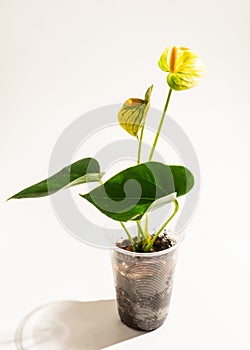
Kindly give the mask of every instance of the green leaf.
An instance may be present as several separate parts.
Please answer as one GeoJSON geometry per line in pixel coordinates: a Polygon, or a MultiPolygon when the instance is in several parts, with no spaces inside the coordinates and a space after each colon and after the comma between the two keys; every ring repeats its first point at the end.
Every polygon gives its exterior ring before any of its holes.
{"type": "Polygon", "coordinates": [[[194,184],[194,178],[191,172],[183,166],[167,165],[157,162],[148,162],[134,166],[122,171],[114,176],[102,185],[88,193],[81,196],[87,200],[103,213],[109,217],[117,221],[140,220],[144,214],[150,207],[153,203],[162,198],[172,194],[173,198],[181,196],[190,191],[194,184]]]}
{"type": "Polygon", "coordinates": [[[118,114],[118,119],[120,124],[127,132],[133,136],[137,137],[137,135],[146,118],[147,113],[150,106],[150,98],[152,91],[153,85],[146,90],[144,101],[143,99],[133,98],[126,100],[118,114]]]}
{"type": "Polygon", "coordinates": [[[13,196],[8,199],[34,198],[38,197],[42,197],[50,195],[56,192],[61,189],[71,187],[82,183],[99,181],[104,173],[100,173],[100,168],[99,164],[95,159],[91,158],[86,158],[78,161],[70,165],[65,167],[57,173],[47,179],[33,185],[19,192],[13,196]]]}

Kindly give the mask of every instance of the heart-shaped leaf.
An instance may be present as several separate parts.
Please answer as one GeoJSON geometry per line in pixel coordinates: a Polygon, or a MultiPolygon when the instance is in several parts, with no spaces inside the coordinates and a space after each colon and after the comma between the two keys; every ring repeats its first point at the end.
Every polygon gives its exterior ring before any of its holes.
{"type": "Polygon", "coordinates": [[[127,132],[133,136],[137,137],[140,128],[145,121],[148,110],[150,106],[150,98],[152,91],[153,85],[146,90],[144,101],[143,99],[133,98],[126,100],[118,114],[118,119],[120,124],[127,132]]]}
{"type": "Polygon", "coordinates": [[[100,173],[100,168],[99,164],[95,159],[91,158],[86,158],[77,161],[70,165],[65,167],[57,173],[47,179],[33,185],[19,192],[13,196],[8,199],[32,198],[41,197],[47,196],[56,192],[61,189],[69,187],[88,182],[92,182],[99,181],[104,173],[100,173]]]}
{"type": "MultiPolygon", "coordinates": [[[[90,192],[81,196],[87,200],[103,213],[109,217],[117,221],[140,220],[144,214],[154,202],[158,200],[172,194],[173,198],[181,196],[190,191],[194,184],[194,178],[191,172],[183,166],[167,165],[157,162],[148,162],[134,166],[122,171],[114,176],[103,184],[90,192]]],[[[162,204],[165,204],[164,199],[162,204]]]]}

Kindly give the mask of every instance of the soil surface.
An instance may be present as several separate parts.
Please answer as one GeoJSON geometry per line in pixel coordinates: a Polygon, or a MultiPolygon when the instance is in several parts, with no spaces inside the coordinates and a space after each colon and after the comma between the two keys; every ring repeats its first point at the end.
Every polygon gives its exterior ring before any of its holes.
{"type": "MultiPolygon", "coordinates": [[[[163,232],[163,233],[159,235],[155,241],[153,246],[150,252],[157,252],[170,248],[175,245],[177,244],[176,240],[168,235],[166,232],[163,232]]],[[[125,250],[133,252],[134,251],[133,247],[128,239],[126,239],[121,242],[122,243],[117,243],[117,246],[125,250]]],[[[134,237],[133,239],[136,243],[137,241],[137,237],[134,237]]],[[[154,235],[151,235],[150,238],[153,238],[154,235]]],[[[139,252],[144,252],[142,251],[136,251],[139,252]]]]}

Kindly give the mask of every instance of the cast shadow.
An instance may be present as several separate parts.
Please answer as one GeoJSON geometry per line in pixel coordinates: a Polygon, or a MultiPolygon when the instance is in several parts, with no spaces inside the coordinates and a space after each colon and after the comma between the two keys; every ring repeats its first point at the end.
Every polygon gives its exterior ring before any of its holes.
{"type": "Polygon", "coordinates": [[[144,334],[144,332],[136,331],[125,326],[120,320],[116,310],[116,304],[115,300],[105,300],[103,301],[82,302],[76,301],[62,301],[48,304],[35,310],[26,317],[21,323],[16,331],[15,342],[17,350],[99,350],[112,345],[144,334]]]}

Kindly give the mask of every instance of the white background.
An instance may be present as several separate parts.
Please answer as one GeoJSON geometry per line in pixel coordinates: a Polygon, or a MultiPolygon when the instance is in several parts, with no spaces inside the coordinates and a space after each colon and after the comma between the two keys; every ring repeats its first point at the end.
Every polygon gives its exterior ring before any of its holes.
{"type": "MultiPolygon", "coordinates": [[[[175,44],[190,47],[200,53],[208,68],[208,75],[198,87],[174,94],[168,112],[186,132],[193,143],[200,161],[202,176],[202,192],[198,212],[189,227],[180,253],[170,314],[165,325],[157,331],[113,345],[113,349],[179,349],[249,349],[250,296],[250,263],[249,201],[249,66],[250,56],[249,35],[250,29],[249,20],[250,4],[248,0],[172,1],[117,1],[1,0],[0,5],[0,91],[1,95],[0,114],[1,195],[0,290],[0,349],[15,349],[13,339],[15,331],[26,315],[42,305],[62,300],[90,301],[111,299],[115,296],[109,256],[109,252],[83,245],[66,233],[54,215],[48,199],[4,202],[10,195],[46,176],[52,148],[61,133],[77,116],[100,106],[120,102],[129,97],[140,97],[151,83],[156,84],[151,106],[162,109],[167,90],[164,73],[157,68],[157,61],[164,47],[175,44]]],[[[86,346],[65,346],[60,335],[54,339],[54,346],[43,343],[31,345],[28,349],[65,350],[93,349],[95,341],[86,346]]],[[[100,338],[102,330],[97,324],[93,339],[100,338]]],[[[118,320],[113,329],[114,334],[119,326],[118,320]]]]}

